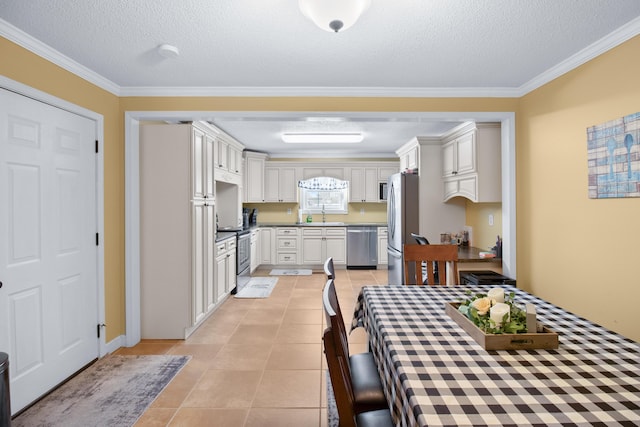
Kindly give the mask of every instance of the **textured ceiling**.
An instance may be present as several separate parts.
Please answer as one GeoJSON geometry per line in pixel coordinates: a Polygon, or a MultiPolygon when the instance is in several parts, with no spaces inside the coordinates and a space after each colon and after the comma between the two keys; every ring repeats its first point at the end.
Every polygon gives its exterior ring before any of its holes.
{"type": "MultiPolygon", "coordinates": [[[[262,95],[343,95],[518,96],[580,63],[596,45],[601,52],[613,46],[601,46],[613,33],[615,44],[638,33],[640,25],[640,0],[375,0],[354,27],[338,34],[322,31],[302,15],[295,0],[0,0],[1,35],[25,45],[30,43],[28,35],[52,49],[48,56],[63,58],[59,62],[76,64],[89,79],[120,95],[207,95],[215,94],[262,95]],[[155,49],[164,42],[177,46],[181,54],[175,59],[162,58],[155,49]]],[[[261,123],[259,115],[214,118],[216,122],[249,147],[261,135],[263,147],[271,134],[290,126],[302,127],[310,121],[292,116],[269,117],[261,123]]],[[[406,134],[380,134],[402,128],[423,135],[435,135],[451,124],[414,118],[372,117],[352,118],[372,139],[378,134],[392,139],[396,147],[407,141],[406,134]]]]}

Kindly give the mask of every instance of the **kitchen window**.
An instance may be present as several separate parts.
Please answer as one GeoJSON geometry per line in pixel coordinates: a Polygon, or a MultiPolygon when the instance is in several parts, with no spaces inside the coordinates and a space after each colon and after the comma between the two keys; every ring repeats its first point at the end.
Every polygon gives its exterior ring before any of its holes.
{"type": "Polygon", "coordinates": [[[318,177],[299,181],[298,185],[300,193],[300,206],[302,211],[309,214],[319,213],[332,214],[344,214],[348,213],[349,188],[348,181],[344,181],[328,177],[318,177]]]}

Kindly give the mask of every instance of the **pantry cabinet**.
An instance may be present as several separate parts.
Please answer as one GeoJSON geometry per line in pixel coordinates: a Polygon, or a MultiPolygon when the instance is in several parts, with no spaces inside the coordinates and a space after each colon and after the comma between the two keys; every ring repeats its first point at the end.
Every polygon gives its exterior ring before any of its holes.
{"type": "Polygon", "coordinates": [[[145,219],[140,226],[141,316],[141,337],[145,339],[185,339],[212,313],[223,296],[216,291],[216,274],[214,265],[215,217],[215,192],[213,166],[213,143],[216,134],[206,124],[140,125],[140,216],[145,219]]]}
{"type": "Polygon", "coordinates": [[[498,202],[502,201],[501,188],[501,143],[500,124],[492,123],[470,123],[446,139],[442,146],[442,153],[444,197],[444,202],[456,196],[464,197],[474,202],[498,202]]]}
{"type": "Polygon", "coordinates": [[[346,264],[346,228],[342,227],[311,227],[309,228],[302,228],[302,264],[307,265],[318,265],[323,264],[328,257],[332,257],[335,265],[346,264]]]}

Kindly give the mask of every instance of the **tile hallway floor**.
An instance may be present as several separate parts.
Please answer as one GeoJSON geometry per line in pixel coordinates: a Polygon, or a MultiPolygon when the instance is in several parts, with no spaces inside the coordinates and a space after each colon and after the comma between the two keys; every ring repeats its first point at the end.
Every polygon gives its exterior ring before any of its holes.
{"type": "MultiPolygon", "coordinates": [[[[136,427],[163,426],[278,427],[323,427],[327,426],[326,405],[326,367],[321,338],[324,327],[321,292],[326,281],[323,273],[315,272],[310,276],[278,276],[278,282],[270,297],[265,299],[238,299],[230,297],[186,340],[144,340],[133,348],[120,348],[115,354],[165,354],[188,355],[192,358],[136,423],[136,427]]],[[[345,321],[350,321],[358,293],[363,285],[386,284],[388,270],[337,270],[335,283],[345,321]]],[[[365,351],[367,338],[360,328],[350,335],[351,353],[365,351]]],[[[270,270],[258,270],[254,275],[268,275],[270,270]]]]}

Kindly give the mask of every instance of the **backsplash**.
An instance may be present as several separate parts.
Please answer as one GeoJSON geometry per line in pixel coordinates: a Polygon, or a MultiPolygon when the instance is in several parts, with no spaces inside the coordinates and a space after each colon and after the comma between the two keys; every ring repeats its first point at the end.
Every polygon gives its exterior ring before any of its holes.
{"type": "MultiPolygon", "coordinates": [[[[387,203],[348,203],[349,214],[327,214],[325,218],[326,222],[367,223],[387,223],[387,203]]],[[[263,223],[295,223],[298,219],[298,209],[299,205],[296,203],[244,203],[243,207],[252,209],[257,207],[258,211],[258,224],[263,223]],[[290,210],[290,215],[287,210],[290,210]]],[[[322,214],[313,214],[313,222],[322,222],[322,214]]]]}

